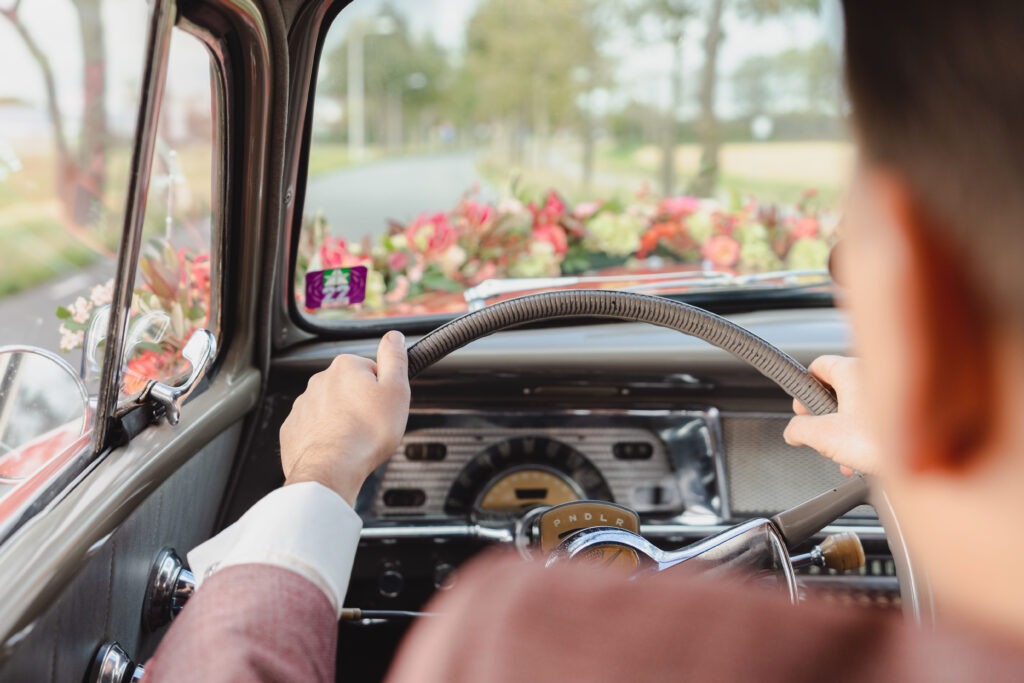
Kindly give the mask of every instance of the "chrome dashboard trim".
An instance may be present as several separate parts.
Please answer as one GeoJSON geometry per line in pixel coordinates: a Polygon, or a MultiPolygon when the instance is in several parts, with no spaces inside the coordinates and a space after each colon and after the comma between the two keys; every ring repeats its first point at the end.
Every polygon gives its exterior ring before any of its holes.
{"type": "MultiPolygon", "coordinates": [[[[508,543],[512,543],[515,537],[513,525],[495,526],[472,523],[429,520],[421,523],[413,522],[397,524],[378,524],[364,526],[359,537],[362,541],[392,541],[414,539],[466,539],[508,543]]],[[[734,526],[727,524],[696,524],[655,522],[641,525],[641,535],[647,538],[666,539],[677,537],[709,536],[721,533],[734,526]]],[[[882,540],[886,539],[883,527],[872,525],[830,525],[822,529],[821,534],[825,535],[843,532],[854,532],[863,539],[882,540]]]]}

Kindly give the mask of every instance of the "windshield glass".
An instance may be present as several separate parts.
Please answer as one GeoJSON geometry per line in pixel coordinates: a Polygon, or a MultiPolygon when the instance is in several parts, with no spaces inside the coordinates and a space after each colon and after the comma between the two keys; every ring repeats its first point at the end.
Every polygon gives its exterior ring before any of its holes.
{"type": "Polygon", "coordinates": [[[635,0],[626,3],[591,0],[356,0],[340,13],[326,36],[316,90],[304,212],[293,289],[300,312],[317,320],[452,313],[537,288],[585,286],[677,293],[709,286],[792,286],[825,269],[838,218],[838,199],[853,152],[845,129],[838,46],[838,5],[830,0],[635,0]],[[738,278],[728,276],[780,272],[800,277],[738,278]],[[507,282],[518,278],[562,278],[535,282],[507,282]]]}

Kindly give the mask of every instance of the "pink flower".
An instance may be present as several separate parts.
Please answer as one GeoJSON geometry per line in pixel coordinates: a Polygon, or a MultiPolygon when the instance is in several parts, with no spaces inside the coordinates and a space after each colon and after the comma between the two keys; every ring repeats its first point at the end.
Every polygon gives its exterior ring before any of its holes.
{"type": "Polygon", "coordinates": [[[344,239],[326,236],[320,250],[321,267],[325,269],[330,268],[345,267],[359,264],[364,260],[350,252],[344,239]]]}
{"type": "Polygon", "coordinates": [[[710,262],[714,266],[722,268],[732,268],[738,263],[740,254],[740,244],[736,239],[729,235],[717,235],[710,238],[704,245],[702,252],[703,258],[710,262]]]}
{"type": "Polygon", "coordinates": [[[495,210],[490,205],[484,204],[470,200],[465,200],[462,204],[461,209],[464,216],[473,227],[480,227],[488,223],[493,219],[495,210]]]}
{"type": "Polygon", "coordinates": [[[680,197],[671,197],[663,199],[658,206],[658,213],[677,218],[697,212],[700,207],[700,203],[697,198],[686,196],[680,197]]]}
{"type": "Polygon", "coordinates": [[[410,258],[408,253],[404,251],[400,251],[388,255],[387,262],[387,267],[390,272],[399,272],[404,270],[410,265],[410,258]]]}
{"type": "Polygon", "coordinates": [[[547,242],[551,244],[556,254],[563,255],[568,251],[568,242],[566,232],[560,225],[550,223],[534,227],[532,234],[534,240],[541,242],[547,242]]]}
{"type": "Polygon", "coordinates": [[[573,212],[573,216],[579,220],[585,220],[591,217],[601,209],[603,203],[599,201],[595,201],[593,202],[585,202],[577,204],[573,212]]]}
{"type": "Polygon", "coordinates": [[[495,278],[498,274],[498,267],[496,263],[491,261],[483,262],[476,260],[469,264],[467,271],[471,273],[468,279],[469,285],[476,285],[485,280],[495,278]]]}
{"type": "Polygon", "coordinates": [[[797,220],[793,226],[791,234],[794,239],[809,237],[818,237],[820,230],[818,219],[811,217],[804,217],[797,220]]]}
{"type": "Polygon", "coordinates": [[[406,228],[405,235],[411,247],[424,254],[437,254],[445,251],[456,243],[456,233],[444,213],[436,213],[432,215],[422,214],[406,228]]]}
{"type": "Polygon", "coordinates": [[[529,208],[534,215],[535,225],[557,224],[564,216],[566,212],[566,206],[557,193],[552,189],[546,197],[543,205],[539,209],[532,203],[529,208]]]}
{"type": "Polygon", "coordinates": [[[385,301],[389,303],[397,303],[402,301],[407,297],[410,290],[410,283],[408,278],[400,275],[396,279],[393,289],[385,295],[385,301]]]}

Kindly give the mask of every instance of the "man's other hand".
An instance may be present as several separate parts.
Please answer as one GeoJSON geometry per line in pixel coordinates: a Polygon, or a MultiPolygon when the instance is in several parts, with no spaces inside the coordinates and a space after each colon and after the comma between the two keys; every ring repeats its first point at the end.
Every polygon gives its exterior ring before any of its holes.
{"type": "Polygon", "coordinates": [[[316,481],[335,491],[352,506],[365,479],[393,453],[403,435],[408,415],[410,397],[407,354],[402,333],[393,330],[383,337],[378,348],[376,362],[355,355],[339,355],[328,369],[311,377],[304,393],[297,398],[280,431],[281,458],[287,484],[309,481],[316,481]]]}
{"type": "Polygon", "coordinates": [[[808,369],[818,379],[835,390],[838,401],[838,411],[831,415],[811,416],[803,405],[794,399],[793,408],[797,414],[789,423],[784,433],[785,442],[794,446],[808,446],[838,463],[844,474],[849,475],[855,470],[868,474],[878,473],[879,455],[875,446],[870,439],[867,421],[867,411],[861,391],[858,360],[839,356],[822,356],[812,362],[808,369]]]}

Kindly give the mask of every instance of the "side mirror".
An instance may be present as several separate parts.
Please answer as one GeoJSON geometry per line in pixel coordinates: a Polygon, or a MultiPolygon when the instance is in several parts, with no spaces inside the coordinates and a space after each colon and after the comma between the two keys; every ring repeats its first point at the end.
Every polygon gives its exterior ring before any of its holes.
{"type": "Polygon", "coordinates": [[[65,360],[50,352],[38,348],[9,346],[0,348],[0,480],[19,481],[29,477],[85,434],[90,427],[90,414],[87,390],[77,372],[65,360]]]}

